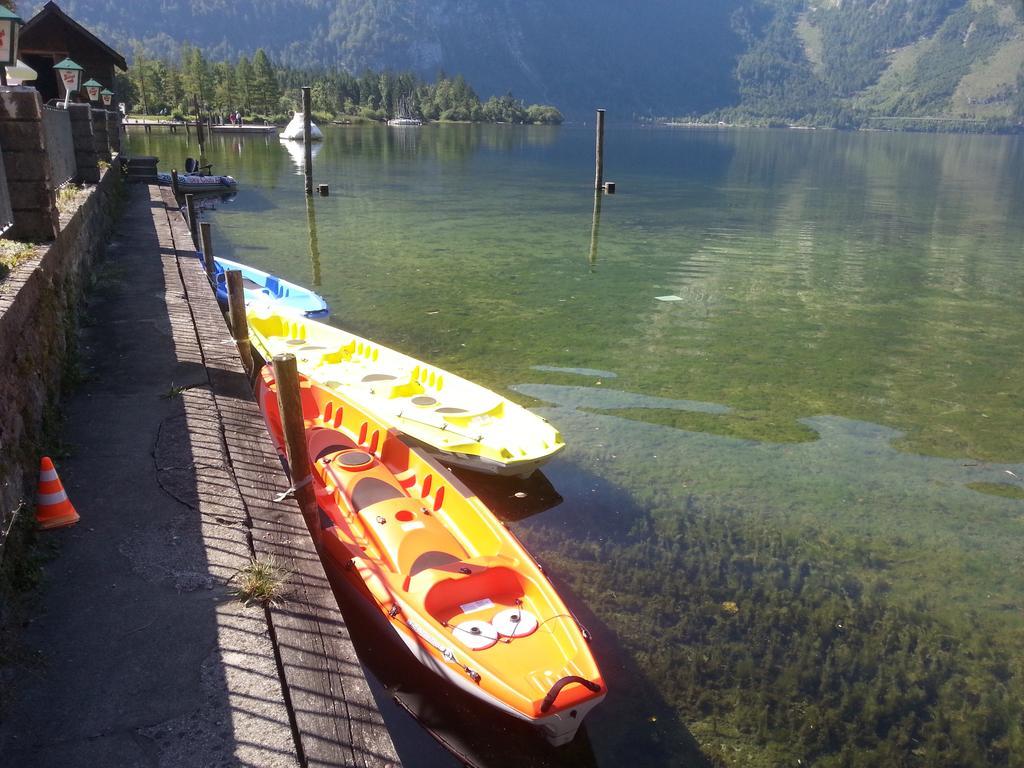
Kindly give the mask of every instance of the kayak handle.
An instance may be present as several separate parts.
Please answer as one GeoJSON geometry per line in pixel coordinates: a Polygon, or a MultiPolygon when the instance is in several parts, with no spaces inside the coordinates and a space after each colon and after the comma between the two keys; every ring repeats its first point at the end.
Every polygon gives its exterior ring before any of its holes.
{"type": "Polygon", "coordinates": [[[591,691],[596,693],[601,690],[601,686],[598,684],[578,676],[567,676],[562,678],[554,684],[545,697],[540,708],[540,713],[545,713],[550,709],[558,695],[565,686],[572,683],[577,683],[582,685],[591,691]]]}

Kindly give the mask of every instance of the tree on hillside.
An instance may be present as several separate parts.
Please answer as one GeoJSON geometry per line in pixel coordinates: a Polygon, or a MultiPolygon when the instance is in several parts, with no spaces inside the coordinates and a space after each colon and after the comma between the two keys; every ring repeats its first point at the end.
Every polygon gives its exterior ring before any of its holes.
{"type": "Polygon", "coordinates": [[[213,84],[213,77],[209,66],[199,49],[187,44],[182,48],[181,58],[182,62],[182,82],[186,96],[191,100],[196,97],[200,104],[206,104],[212,96],[213,84]]]}
{"type": "Polygon", "coordinates": [[[213,85],[212,104],[215,109],[222,113],[234,111],[236,95],[238,90],[235,80],[235,71],[228,62],[218,62],[213,67],[213,85]]]}
{"type": "Polygon", "coordinates": [[[1022,69],[1017,78],[1017,97],[1016,102],[1015,115],[1019,117],[1024,117],[1024,69],[1022,69]]]}
{"type": "Polygon", "coordinates": [[[236,97],[240,103],[241,107],[246,113],[250,113],[253,109],[252,100],[252,95],[255,89],[255,76],[253,68],[247,57],[243,56],[239,59],[235,69],[236,97]]]}
{"type": "Polygon", "coordinates": [[[334,78],[330,77],[324,77],[316,80],[311,88],[311,106],[314,111],[333,113],[337,113],[340,107],[339,92],[334,78]]]}
{"type": "Polygon", "coordinates": [[[268,114],[277,109],[281,94],[277,79],[269,59],[263,48],[256,50],[252,64],[254,74],[253,78],[254,92],[250,92],[249,96],[254,109],[263,114],[268,114]]]}
{"type": "Polygon", "coordinates": [[[521,123],[526,121],[527,113],[522,101],[515,99],[511,93],[507,93],[501,97],[492,96],[482,107],[484,119],[493,122],[521,123]]]}
{"type": "Polygon", "coordinates": [[[149,64],[141,45],[136,45],[135,47],[133,64],[129,72],[129,77],[141,103],[143,114],[150,114],[147,87],[147,71],[149,64]]]}
{"type": "Polygon", "coordinates": [[[177,68],[165,66],[166,77],[163,91],[170,111],[181,110],[185,102],[185,94],[180,73],[177,68]]]}

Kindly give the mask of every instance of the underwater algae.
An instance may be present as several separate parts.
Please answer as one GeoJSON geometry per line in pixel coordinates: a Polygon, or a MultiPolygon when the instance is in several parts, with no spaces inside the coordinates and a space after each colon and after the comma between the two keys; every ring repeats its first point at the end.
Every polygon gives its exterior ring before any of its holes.
{"type": "MultiPolygon", "coordinates": [[[[1021,556],[1014,542],[995,547],[1005,531],[998,521],[1024,518],[1024,504],[1015,501],[972,504],[971,477],[1005,475],[1006,468],[907,455],[890,447],[898,433],[873,425],[834,419],[807,420],[820,436],[816,442],[791,446],[731,440],[603,415],[593,405],[614,406],[615,392],[605,389],[532,384],[515,388],[554,405],[540,410],[572,438],[564,460],[584,466],[603,482],[621,472],[632,476],[631,492],[608,503],[595,495],[523,527],[523,538],[613,632],[710,757],[726,765],[811,764],[829,766],[1013,766],[1022,748],[1021,661],[1021,556]],[[774,492],[752,504],[750,494],[731,492],[737,479],[719,454],[736,453],[749,483],[773,476],[774,492]],[[799,478],[839,473],[836,506],[856,507],[849,521],[821,513],[825,494],[799,478]],[[918,505],[903,509],[902,492],[874,470],[872,464],[896,463],[891,472],[909,479],[918,505]],[[930,515],[949,514],[950,486],[935,486],[938,477],[958,486],[966,504],[961,520],[929,520],[930,515]],[[980,506],[994,522],[961,539],[980,506]],[[872,505],[878,519],[859,520],[872,505]]],[[[649,706],[626,689],[627,710],[649,706]]],[[[627,735],[606,735],[612,750],[627,735]]]]}

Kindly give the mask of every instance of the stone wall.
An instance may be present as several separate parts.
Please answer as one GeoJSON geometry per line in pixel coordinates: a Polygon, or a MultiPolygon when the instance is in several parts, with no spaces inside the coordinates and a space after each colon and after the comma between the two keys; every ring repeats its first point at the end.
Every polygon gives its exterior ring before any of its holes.
{"type": "Polygon", "coordinates": [[[57,404],[67,368],[73,360],[78,305],[93,262],[113,225],[121,192],[121,177],[116,165],[105,172],[98,184],[87,186],[79,195],[77,208],[61,215],[56,240],[35,247],[35,256],[16,266],[0,286],[0,373],[0,532],[6,529],[11,516],[23,501],[34,505],[36,477],[47,426],[56,427],[57,404]]]}

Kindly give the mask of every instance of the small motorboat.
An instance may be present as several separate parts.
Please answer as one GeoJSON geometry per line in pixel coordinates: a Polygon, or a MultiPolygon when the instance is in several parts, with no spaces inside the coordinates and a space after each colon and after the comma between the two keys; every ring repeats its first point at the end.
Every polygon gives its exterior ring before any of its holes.
{"type": "MultiPolygon", "coordinates": [[[[279,139],[299,141],[304,141],[304,113],[298,111],[279,135],[279,139]]],[[[322,131],[311,121],[311,140],[318,141],[323,139],[322,131]]]]}
{"type": "MultiPolygon", "coordinates": [[[[220,194],[227,192],[235,191],[238,183],[234,178],[228,175],[207,175],[196,173],[178,174],[178,185],[179,191],[192,194],[220,194]]],[[[173,182],[171,173],[159,172],[156,177],[161,184],[169,185],[173,182]]]]}
{"type": "Polygon", "coordinates": [[[544,419],[492,391],[449,372],[343,330],[270,306],[251,304],[247,308],[249,331],[254,348],[269,362],[277,353],[288,352],[296,356],[299,372],[358,403],[360,407],[401,432],[444,463],[484,473],[527,476],[565,447],[559,432],[544,419]]]}
{"type": "MultiPolygon", "coordinates": [[[[586,714],[606,697],[606,686],[588,645],[589,633],[568,609],[538,565],[514,535],[453,474],[402,441],[396,431],[364,411],[354,401],[300,375],[302,406],[313,486],[320,511],[318,536],[326,568],[348,579],[423,665],[496,709],[535,726],[555,746],[571,742],[586,714]]],[[[273,369],[268,364],[257,379],[257,398],[275,445],[283,453],[283,434],[273,369]]]]}
{"type": "Polygon", "coordinates": [[[325,299],[313,291],[253,267],[219,257],[215,257],[215,287],[218,301],[226,308],[228,302],[226,276],[226,270],[239,270],[242,275],[246,304],[249,308],[254,305],[289,310],[307,318],[326,318],[329,314],[329,308],[325,299]]]}

